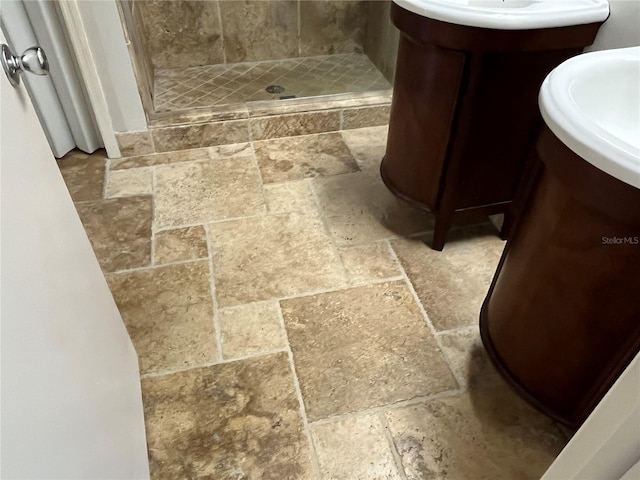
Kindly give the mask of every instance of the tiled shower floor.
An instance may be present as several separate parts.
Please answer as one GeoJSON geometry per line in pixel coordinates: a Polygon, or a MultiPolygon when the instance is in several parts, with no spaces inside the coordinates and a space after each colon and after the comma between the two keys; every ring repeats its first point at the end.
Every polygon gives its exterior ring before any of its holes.
{"type": "Polygon", "coordinates": [[[380,182],[377,168],[384,149],[385,126],[111,160],[102,155],[70,154],[59,164],[139,355],[151,471],[153,479],[482,479],[538,479],[567,441],[555,424],[519,399],[494,372],[483,351],[477,332],[478,312],[504,244],[490,224],[458,228],[441,254],[422,243],[432,220],[397,201],[380,182]]]}
{"type": "Polygon", "coordinates": [[[160,69],[155,72],[154,99],[156,112],[162,112],[238,103],[250,101],[278,99],[283,96],[304,97],[389,89],[391,85],[364,54],[341,54],[221,65],[212,65],[179,69],[160,69]],[[279,93],[269,93],[264,89],[271,85],[278,85],[285,89],[279,93]]]}

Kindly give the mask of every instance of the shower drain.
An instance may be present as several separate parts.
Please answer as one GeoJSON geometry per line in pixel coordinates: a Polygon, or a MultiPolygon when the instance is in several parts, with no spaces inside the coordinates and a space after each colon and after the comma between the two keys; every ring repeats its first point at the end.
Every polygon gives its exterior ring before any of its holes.
{"type": "Polygon", "coordinates": [[[279,85],[270,85],[266,87],[266,91],[271,94],[278,94],[284,92],[285,88],[279,85]]]}

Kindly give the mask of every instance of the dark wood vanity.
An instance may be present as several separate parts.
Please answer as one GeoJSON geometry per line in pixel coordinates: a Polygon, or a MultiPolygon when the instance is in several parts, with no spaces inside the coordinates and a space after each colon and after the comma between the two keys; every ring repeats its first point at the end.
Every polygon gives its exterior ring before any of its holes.
{"type": "MultiPolygon", "coordinates": [[[[382,179],[393,193],[404,200],[435,215],[432,249],[441,250],[455,215],[486,215],[509,212],[527,158],[531,154],[536,136],[542,123],[537,106],[538,91],[544,78],[554,67],[592,43],[601,23],[534,30],[498,30],[458,25],[425,18],[392,3],[391,18],[401,31],[386,153],[381,166],[382,179]]],[[[511,224],[511,215],[507,215],[502,234],[506,236],[511,224]]]]}
{"type": "Polygon", "coordinates": [[[603,172],[572,152],[545,126],[537,143],[538,161],[532,175],[532,188],[507,244],[481,312],[480,326],[483,343],[498,370],[520,394],[543,412],[572,427],[579,427],[640,349],[640,190],[603,172]]]}

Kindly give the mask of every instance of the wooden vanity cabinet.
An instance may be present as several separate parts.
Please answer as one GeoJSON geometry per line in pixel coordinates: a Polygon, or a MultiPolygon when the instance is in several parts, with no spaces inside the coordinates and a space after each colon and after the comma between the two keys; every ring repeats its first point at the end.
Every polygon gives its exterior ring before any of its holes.
{"type": "Polygon", "coordinates": [[[555,28],[516,31],[487,29],[457,25],[426,18],[392,4],[391,15],[393,22],[401,31],[386,153],[381,166],[381,176],[388,188],[400,198],[435,215],[432,249],[441,250],[455,215],[485,215],[505,213],[507,217],[502,234],[506,235],[511,224],[509,212],[526,161],[532,151],[536,136],[542,124],[537,103],[538,90],[546,75],[556,66],[592,43],[601,23],[555,28]]]}

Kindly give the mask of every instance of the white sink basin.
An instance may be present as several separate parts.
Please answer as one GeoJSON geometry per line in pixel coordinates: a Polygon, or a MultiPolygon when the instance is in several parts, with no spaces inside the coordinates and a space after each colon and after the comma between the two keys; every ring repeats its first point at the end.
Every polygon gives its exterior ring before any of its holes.
{"type": "Polygon", "coordinates": [[[607,0],[392,0],[398,5],[416,14],[433,19],[461,25],[502,30],[524,30],[585,24],[604,21],[608,17],[609,7],[607,0]]]}
{"type": "Polygon", "coordinates": [[[567,60],[551,72],[542,84],[539,99],[540,110],[546,123],[554,134],[570,149],[585,160],[601,170],[626,183],[640,189],[640,47],[590,52],[567,60]]]}

